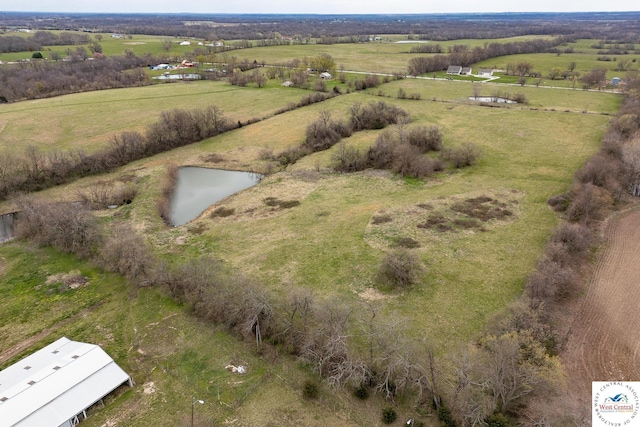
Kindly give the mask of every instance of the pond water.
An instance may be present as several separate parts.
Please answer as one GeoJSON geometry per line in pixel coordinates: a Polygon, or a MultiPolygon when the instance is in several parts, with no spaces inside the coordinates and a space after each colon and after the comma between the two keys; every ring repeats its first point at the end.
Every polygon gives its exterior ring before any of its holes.
{"type": "Polygon", "coordinates": [[[509,99],[498,97],[476,97],[470,96],[472,97],[467,98],[474,101],[485,102],[506,103],[511,104],[516,103],[518,102],[509,99]]]}
{"type": "Polygon", "coordinates": [[[172,196],[170,217],[173,225],[178,226],[183,225],[195,219],[205,210],[213,204],[233,194],[256,185],[262,179],[262,175],[248,172],[229,171],[225,170],[196,167],[181,167],[178,172],[176,187],[172,196]]]}
{"type": "Polygon", "coordinates": [[[14,237],[13,233],[14,215],[13,213],[10,214],[0,215],[0,243],[10,240],[14,237]]]}

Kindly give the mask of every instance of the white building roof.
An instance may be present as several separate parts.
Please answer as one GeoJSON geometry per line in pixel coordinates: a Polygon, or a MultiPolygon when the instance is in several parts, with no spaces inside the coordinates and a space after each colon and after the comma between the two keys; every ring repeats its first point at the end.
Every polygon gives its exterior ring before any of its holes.
{"type": "Polygon", "coordinates": [[[31,355],[8,367],[0,372],[0,427],[27,426],[59,426],[94,404],[122,384],[130,380],[129,375],[122,370],[105,351],[96,345],[73,341],[63,337],[31,355]]]}

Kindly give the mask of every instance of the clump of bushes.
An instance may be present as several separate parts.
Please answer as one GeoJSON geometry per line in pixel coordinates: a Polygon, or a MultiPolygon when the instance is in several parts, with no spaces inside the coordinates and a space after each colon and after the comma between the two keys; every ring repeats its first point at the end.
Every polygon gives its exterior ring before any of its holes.
{"type": "Polygon", "coordinates": [[[165,175],[161,187],[161,193],[158,202],[158,209],[160,216],[166,224],[171,224],[171,220],[170,216],[171,212],[171,197],[174,191],[177,181],[179,167],[174,164],[169,164],[166,169],[165,175]]]}
{"type": "Polygon", "coordinates": [[[319,387],[316,381],[307,379],[304,383],[303,386],[303,397],[306,399],[315,399],[318,397],[319,393],[319,387]]]}
{"type": "Polygon", "coordinates": [[[86,208],[79,204],[65,203],[50,204],[25,195],[15,200],[19,215],[16,225],[15,235],[20,238],[28,238],[43,246],[51,246],[63,252],[74,254],[82,258],[88,258],[94,254],[103,241],[95,219],[86,208]]]}
{"type": "Polygon", "coordinates": [[[91,185],[84,190],[78,191],[78,196],[82,203],[92,209],[104,209],[110,206],[118,206],[131,203],[137,194],[137,188],[135,184],[131,183],[123,183],[118,181],[116,182],[101,182],[91,185]]]}
{"type": "Polygon", "coordinates": [[[272,207],[276,207],[282,209],[287,209],[301,205],[298,200],[280,200],[274,197],[268,197],[264,199],[264,203],[268,206],[272,207]]]}
{"type": "Polygon", "coordinates": [[[448,161],[457,169],[468,166],[474,165],[480,155],[480,149],[475,145],[471,143],[465,143],[458,147],[449,148],[442,150],[442,158],[448,161]]]}
{"type": "Polygon", "coordinates": [[[235,209],[233,208],[227,208],[223,206],[224,207],[219,207],[212,211],[210,215],[211,218],[222,218],[231,216],[235,213],[235,209]]]}
{"type": "Polygon", "coordinates": [[[382,422],[385,424],[391,424],[396,421],[397,417],[397,414],[395,410],[391,407],[387,407],[382,409],[382,422]]]}
{"type": "Polygon", "coordinates": [[[378,278],[380,282],[392,288],[405,289],[413,285],[420,283],[423,275],[425,271],[423,266],[417,255],[403,248],[399,248],[385,255],[380,264],[378,272],[378,278]]]}

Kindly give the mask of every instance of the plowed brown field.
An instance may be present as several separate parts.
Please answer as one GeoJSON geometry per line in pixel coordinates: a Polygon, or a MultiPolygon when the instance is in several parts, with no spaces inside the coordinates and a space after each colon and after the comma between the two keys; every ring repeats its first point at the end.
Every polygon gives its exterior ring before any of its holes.
{"type": "Polygon", "coordinates": [[[562,358],[567,371],[569,390],[569,396],[573,401],[586,425],[590,424],[591,381],[635,381],[640,380],[640,209],[634,209],[620,214],[609,221],[603,231],[605,241],[603,251],[598,260],[582,304],[572,324],[562,358]]]}

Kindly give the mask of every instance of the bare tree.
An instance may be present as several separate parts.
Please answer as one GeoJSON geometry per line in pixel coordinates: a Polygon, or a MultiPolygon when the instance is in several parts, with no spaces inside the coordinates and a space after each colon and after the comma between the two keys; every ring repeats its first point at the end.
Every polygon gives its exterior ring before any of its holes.
{"type": "Polygon", "coordinates": [[[628,187],[632,195],[636,196],[640,196],[640,136],[623,145],[622,150],[622,159],[624,167],[625,176],[628,187]]]}
{"type": "Polygon", "coordinates": [[[472,85],[472,94],[475,100],[477,100],[481,95],[482,89],[480,84],[476,82],[475,81],[472,85]]]}
{"type": "Polygon", "coordinates": [[[173,43],[171,39],[169,38],[163,38],[161,42],[162,49],[168,52],[171,48],[173,43]]]}

